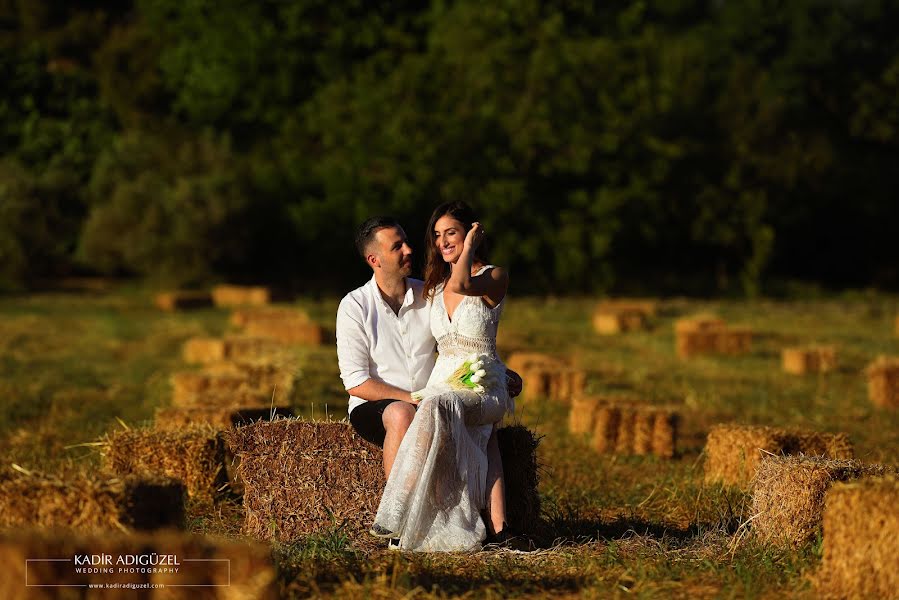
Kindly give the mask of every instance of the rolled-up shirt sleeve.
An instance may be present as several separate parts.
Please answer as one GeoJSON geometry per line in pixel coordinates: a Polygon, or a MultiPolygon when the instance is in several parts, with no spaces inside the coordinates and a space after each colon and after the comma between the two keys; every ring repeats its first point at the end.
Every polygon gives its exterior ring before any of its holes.
{"type": "Polygon", "coordinates": [[[363,314],[362,307],[350,298],[344,298],[340,303],[337,313],[335,333],[336,337],[339,370],[345,389],[348,390],[360,385],[372,377],[369,370],[370,350],[370,338],[363,325],[363,314]]]}

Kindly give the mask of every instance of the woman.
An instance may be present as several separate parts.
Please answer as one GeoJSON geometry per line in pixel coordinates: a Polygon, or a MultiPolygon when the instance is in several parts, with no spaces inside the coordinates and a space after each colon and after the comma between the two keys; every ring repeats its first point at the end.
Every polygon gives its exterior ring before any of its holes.
{"type": "Polygon", "coordinates": [[[488,492],[491,500],[491,531],[500,541],[509,535],[500,517],[504,512],[502,487],[494,484],[502,470],[494,427],[513,406],[502,376],[496,375],[477,390],[450,385],[448,381],[471,354],[479,355],[492,375],[505,370],[496,353],[496,334],[509,277],[504,269],[488,264],[481,251],[485,232],[468,205],[458,202],[439,205],[432,215],[426,235],[427,260],[423,293],[430,302],[430,324],[440,353],[426,388],[415,394],[421,399],[414,419],[402,441],[372,528],[373,535],[399,538],[399,548],[426,551],[461,551],[478,549],[487,532],[480,512],[488,507],[488,492]]]}

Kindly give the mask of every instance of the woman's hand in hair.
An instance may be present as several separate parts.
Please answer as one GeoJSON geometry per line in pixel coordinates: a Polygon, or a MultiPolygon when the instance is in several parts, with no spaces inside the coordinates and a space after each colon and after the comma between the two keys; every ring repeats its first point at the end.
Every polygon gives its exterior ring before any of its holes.
{"type": "Polygon", "coordinates": [[[464,248],[470,248],[473,252],[479,247],[485,237],[486,233],[482,225],[478,222],[474,222],[466,235],[463,245],[464,248]]]}

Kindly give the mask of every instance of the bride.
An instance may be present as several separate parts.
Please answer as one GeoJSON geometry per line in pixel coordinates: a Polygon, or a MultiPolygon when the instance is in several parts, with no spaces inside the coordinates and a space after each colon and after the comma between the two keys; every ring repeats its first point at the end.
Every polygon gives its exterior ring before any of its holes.
{"type": "MultiPolygon", "coordinates": [[[[485,232],[466,203],[458,202],[439,205],[431,217],[426,234],[427,261],[423,294],[430,302],[430,324],[440,354],[425,389],[415,393],[421,400],[414,418],[401,443],[372,527],[372,535],[399,538],[399,548],[423,551],[462,551],[479,549],[487,534],[480,512],[504,500],[502,486],[496,485],[497,469],[502,469],[494,430],[507,411],[514,409],[503,377],[490,375],[505,370],[496,353],[496,334],[509,279],[506,270],[486,263],[481,250],[485,232]],[[448,381],[471,354],[478,354],[487,368],[484,383],[472,389],[449,385],[448,381]]],[[[490,523],[497,539],[508,533],[504,523],[490,523]]]]}

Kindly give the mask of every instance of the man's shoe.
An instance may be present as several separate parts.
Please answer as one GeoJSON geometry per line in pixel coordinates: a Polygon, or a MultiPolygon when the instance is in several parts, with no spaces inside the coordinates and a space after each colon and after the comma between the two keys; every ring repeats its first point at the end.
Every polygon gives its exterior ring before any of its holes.
{"type": "Polygon", "coordinates": [[[397,551],[401,550],[399,538],[391,538],[388,543],[388,550],[397,551]]]}
{"type": "Polygon", "coordinates": [[[369,532],[373,536],[381,538],[396,538],[395,533],[375,523],[372,526],[369,532]]]}

